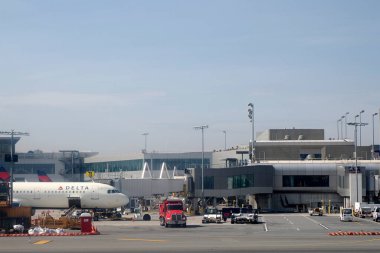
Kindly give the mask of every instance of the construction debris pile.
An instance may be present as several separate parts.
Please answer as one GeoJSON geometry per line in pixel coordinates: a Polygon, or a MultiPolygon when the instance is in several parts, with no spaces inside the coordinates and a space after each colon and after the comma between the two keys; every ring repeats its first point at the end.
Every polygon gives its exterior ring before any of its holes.
{"type": "Polygon", "coordinates": [[[56,228],[65,229],[81,229],[80,223],[80,219],[76,216],[71,215],[71,213],[66,213],[60,217],[59,218],[55,218],[51,216],[49,212],[42,212],[41,214],[37,216],[38,217],[32,221],[33,225],[38,227],[42,227],[52,229],[58,229],[56,228]]]}

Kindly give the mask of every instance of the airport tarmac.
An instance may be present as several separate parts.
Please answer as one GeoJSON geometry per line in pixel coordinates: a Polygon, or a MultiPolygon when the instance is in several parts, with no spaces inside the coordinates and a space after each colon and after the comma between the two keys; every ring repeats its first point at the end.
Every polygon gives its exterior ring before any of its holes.
{"type": "Polygon", "coordinates": [[[368,219],[362,219],[356,218],[354,222],[341,222],[337,215],[311,216],[304,214],[261,214],[259,224],[230,224],[229,222],[220,224],[201,224],[201,216],[188,217],[188,227],[184,228],[171,227],[167,228],[159,226],[159,221],[100,221],[94,223],[101,234],[93,236],[65,237],[22,237],[0,238],[0,252],[131,252],[378,252],[380,245],[380,236],[330,236],[328,232],[345,231],[369,231],[380,232],[380,224],[368,219]]]}

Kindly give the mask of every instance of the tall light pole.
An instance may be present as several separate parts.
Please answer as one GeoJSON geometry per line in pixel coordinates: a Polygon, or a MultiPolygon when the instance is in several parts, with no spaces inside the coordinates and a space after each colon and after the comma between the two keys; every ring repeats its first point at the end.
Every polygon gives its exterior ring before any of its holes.
{"type": "Polygon", "coordinates": [[[338,133],[338,140],[340,140],[340,133],[339,135],[340,131],[339,133],[340,126],[339,128],[339,122],[343,121],[342,120],[342,118],[341,118],[337,120],[336,123],[336,129],[338,133]]]}
{"type": "Polygon", "coordinates": [[[248,116],[252,125],[252,134],[251,151],[251,163],[254,163],[256,158],[255,155],[255,146],[254,129],[254,105],[253,103],[249,103],[248,106],[248,116]]]}
{"type": "Polygon", "coordinates": [[[201,189],[201,199],[202,207],[204,207],[204,129],[207,129],[208,127],[208,125],[200,125],[202,126],[197,126],[193,128],[196,130],[201,130],[202,132],[202,156],[201,173],[201,182],[202,180],[201,189]]]}
{"type": "Polygon", "coordinates": [[[145,138],[145,144],[143,152],[143,167],[145,164],[145,155],[147,152],[147,137],[149,134],[150,133],[146,132],[142,134],[145,138]]]}
{"type": "Polygon", "coordinates": [[[228,149],[226,148],[227,144],[226,146],[227,142],[226,139],[227,141],[226,137],[227,133],[226,130],[221,131],[224,133],[224,150],[228,149]]]}
{"type": "Polygon", "coordinates": [[[341,122],[341,118],[337,120],[337,135],[338,135],[337,139],[340,140],[340,131],[339,122],[341,122]]]}
{"type": "Polygon", "coordinates": [[[340,128],[341,126],[341,139],[345,139],[344,135],[343,134],[343,120],[345,117],[346,116],[342,116],[340,121],[341,123],[340,128]]]}
{"type": "MultiPolygon", "coordinates": [[[[362,137],[361,124],[359,127],[360,131],[360,146],[362,146],[362,137]]],[[[359,114],[360,124],[362,123],[362,121],[361,114],[365,112],[364,110],[361,110],[359,114]]]]}
{"type": "MultiPolygon", "coordinates": [[[[355,123],[357,123],[357,119],[359,116],[359,114],[355,115],[355,116],[354,120],[355,118],[355,123]]],[[[354,137],[355,139],[355,136],[354,137]]]]}
{"type": "Polygon", "coordinates": [[[10,170],[10,198],[9,202],[12,207],[13,199],[13,183],[14,179],[13,172],[14,164],[16,161],[15,153],[15,149],[14,136],[29,136],[29,133],[23,132],[16,132],[13,130],[9,131],[0,131],[0,135],[10,135],[11,137],[11,149],[10,160],[11,158],[10,165],[11,163],[10,170]]]}
{"type": "Polygon", "coordinates": [[[371,149],[372,153],[372,157],[373,161],[375,158],[374,143],[374,138],[375,140],[374,135],[375,135],[374,118],[377,114],[378,116],[378,113],[374,113],[373,115],[372,113],[372,151],[371,149]]]}
{"type": "MultiPolygon", "coordinates": [[[[359,200],[358,183],[358,173],[357,156],[357,127],[360,126],[358,127],[364,126],[369,124],[365,123],[358,123],[355,121],[356,122],[347,123],[348,125],[352,125],[356,128],[354,129],[355,147],[354,151],[355,155],[355,165],[356,183],[356,187],[357,199],[355,199],[359,202],[361,202],[361,200],[359,200]]],[[[355,119],[356,121],[356,117],[355,115],[355,119]]]]}
{"type": "Polygon", "coordinates": [[[349,113],[350,112],[346,112],[345,115],[345,139],[347,139],[347,117],[349,113]]]}

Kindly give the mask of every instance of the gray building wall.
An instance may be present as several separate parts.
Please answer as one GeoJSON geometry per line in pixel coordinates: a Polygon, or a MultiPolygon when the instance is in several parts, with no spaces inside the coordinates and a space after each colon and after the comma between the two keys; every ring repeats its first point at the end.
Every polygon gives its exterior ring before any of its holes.
{"type": "MultiPolygon", "coordinates": [[[[256,142],[256,158],[261,161],[270,160],[303,160],[306,156],[311,158],[309,159],[332,160],[348,159],[353,157],[354,146],[354,142],[349,140],[346,141],[342,140],[335,140],[313,141],[302,140],[302,141],[294,140],[296,141],[266,141],[256,142]]],[[[360,152],[368,150],[369,152],[371,147],[361,147],[360,152]]]]}
{"type": "MultiPolygon", "coordinates": [[[[253,166],[238,167],[231,169],[232,168],[212,169],[204,169],[204,177],[212,176],[214,179],[214,189],[204,189],[204,197],[217,197],[240,196],[250,194],[263,194],[272,193],[273,189],[274,168],[270,165],[255,165],[253,166]],[[254,180],[254,186],[245,188],[228,189],[228,177],[231,177],[241,175],[247,175],[249,174],[253,174],[254,180]]],[[[192,175],[194,179],[195,185],[195,189],[194,193],[196,197],[201,197],[201,169],[193,169],[192,175]]]]}

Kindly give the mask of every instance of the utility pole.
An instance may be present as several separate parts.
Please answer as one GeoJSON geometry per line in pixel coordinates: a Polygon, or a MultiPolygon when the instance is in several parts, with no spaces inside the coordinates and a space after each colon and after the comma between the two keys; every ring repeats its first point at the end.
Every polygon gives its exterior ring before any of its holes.
{"type": "Polygon", "coordinates": [[[203,209],[205,205],[204,200],[204,129],[207,129],[208,127],[208,125],[200,125],[202,126],[197,126],[193,128],[196,130],[201,130],[202,132],[202,156],[201,173],[201,182],[202,180],[201,189],[201,199],[202,207],[203,209]]]}
{"type": "Polygon", "coordinates": [[[255,146],[254,129],[254,105],[253,103],[249,103],[248,106],[248,116],[252,125],[252,134],[251,151],[251,163],[254,163],[256,159],[255,154],[255,146]]]}
{"type": "Polygon", "coordinates": [[[147,152],[147,137],[149,134],[150,133],[146,132],[142,134],[145,138],[145,144],[143,152],[143,168],[145,165],[145,155],[147,152]]]}
{"type": "Polygon", "coordinates": [[[377,111],[376,113],[372,114],[372,149],[371,151],[372,155],[372,159],[375,160],[375,150],[374,145],[375,139],[374,135],[375,137],[375,127],[374,118],[377,114],[378,115],[377,111]]]}
{"type": "Polygon", "coordinates": [[[18,161],[18,157],[15,155],[15,151],[14,136],[29,136],[29,133],[23,132],[16,132],[13,130],[9,131],[0,131],[0,135],[10,135],[11,137],[11,143],[10,166],[10,200],[9,200],[11,207],[13,203],[13,184],[14,178],[13,173],[14,163],[18,161]]]}
{"type": "Polygon", "coordinates": [[[342,119],[341,118],[337,120],[337,131],[338,135],[337,139],[340,140],[340,130],[339,123],[340,123],[342,119]]]}
{"type": "Polygon", "coordinates": [[[224,136],[224,150],[227,150],[226,145],[227,147],[227,137],[226,139],[227,131],[225,130],[223,130],[224,136]]]}
{"type": "Polygon", "coordinates": [[[361,114],[365,112],[363,109],[362,112],[361,110],[359,114],[360,124],[359,128],[360,130],[360,146],[362,146],[362,129],[361,131],[362,124],[361,126],[362,121],[361,114]]]}
{"type": "Polygon", "coordinates": [[[346,112],[344,118],[345,116],[345,137],[343,138],[347,139],[348,138],[347,135],[347,116],[349,113],[350,112],[346,112]]]}

